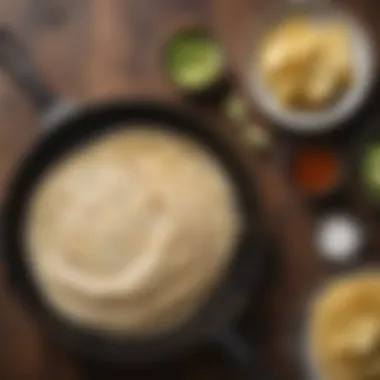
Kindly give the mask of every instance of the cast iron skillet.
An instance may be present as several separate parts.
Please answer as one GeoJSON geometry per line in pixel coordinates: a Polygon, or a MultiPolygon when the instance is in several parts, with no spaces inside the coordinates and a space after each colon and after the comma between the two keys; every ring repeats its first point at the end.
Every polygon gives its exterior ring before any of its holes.
{"type": "MultiPolygon", "coordinates": [[[[112,101],[114,102],[68,107],[65,112],[58,113],[44,126],[48,127],[23,160],[9,189],[4,208],[2,230],[4,259],[11,284],[36,313],[42,323],[62,342],[84,356],[97,362],[118,363],[158,362],[170,359],[175,355],[202,343],[215,341],[219,343],[234,357],[247,378],[264,379],[270,378],[259,364],[260,360],[232,330],[237,318],[254,293],[258,296],[264,272],[264,244],[259,224],[256,189],[252,185],[249,170],[238,157],[230,145],[203,121],[181,109],[176,109],[169,105],[147,101],[112,101]],[[116,128],[126,128],[140,123],[157,124],[183,133],[207,145],[220,159],[227,169],[234,183],[247,228],[242,235],[237,254],[224,280],[217,289],[208,303],[188,324],[166,335],[147,339],[137,339],[123,335],[116,339],[73,324],[52,310],[42,297],[28,269],[23,241],[23,227],[27,205],[32,191],[48,168],[60,157],[75,146],[116,128]]],[[[0,65],[9,72],[11,78],[25,89],[33,98],[42,111],[54,105],[55,99],[39,80],[27,55],[10,32],[0,29],[0,65]]]]}

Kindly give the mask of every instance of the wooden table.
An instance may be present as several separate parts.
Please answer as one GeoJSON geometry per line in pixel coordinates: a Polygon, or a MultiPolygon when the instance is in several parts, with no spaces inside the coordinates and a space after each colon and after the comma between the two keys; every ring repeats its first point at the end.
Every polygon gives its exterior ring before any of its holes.
{"type": "MultiPolygon", "coordinates": [[[[29,47],[43,78],[63,98],[85,99],[102,98],[112,96],[157,96],[163,99],[173,100],[179,96],[167,81],[160,67],[160,46],[174,29],[180,26],[193,23],[211,26],[224,43],[237,84],[242,92],[247,93],[241,73],[249,29],[266,7],[280,3],[279,0],[43,0],[0,0],[0,21],[14,29],[29,47]]],[[[292,325],[296,322],[307,293],[327,271],[313,251],[311,240],[312,217],[293,194],[279,166],[279,157],[275,156],[265,161],[252,157],[256,177],[259,185],[265,220],[279,243],[283,275],[276,287],[263,303],[260,312],[267,322],[260,338],[269,363],[274,366],[283,379],[301,379],[293,349],[296,342],[292,325]]],[[[0,291],[0,380],[75,380],[87,379],[84,368],[75,357],[58,347],[42,334],[28,311],[12,294],[4,278],[0,277],[2,281],[0,291]]],[[[2,72],[0,78],[0,194],[2,197],[11,173],[22,153],[26,151],[36,137],[36,110],[21,89],[16,88],[2,72]]],[[[215,361],[221,364],[216,356],[211,353],[201,357],[188,357],[180,366],[181,376],[187,379],[221,379],[221,374],[214,367],[215,361]]],[[[352,6],[358,16],[364,19],[376,37],[377,46],[380,46],[380,8],[377,0],[345,0],[345,4],[352,6]]],[[[244,317],[243,325],[248,339],[254,335],[258,310],[253,310],[244,317]]],[[[122,376],[106,375],[102,379],[143,379],[161,376],[153,371],[148,373],[130,372],[122,376]]],[[[252,109],[255,118],[263,119],[252,109]]]]}

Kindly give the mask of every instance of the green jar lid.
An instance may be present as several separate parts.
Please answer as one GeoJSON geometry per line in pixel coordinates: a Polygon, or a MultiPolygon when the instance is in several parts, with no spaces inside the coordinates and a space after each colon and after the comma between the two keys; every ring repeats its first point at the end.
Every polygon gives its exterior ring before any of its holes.
{"type": "Polygon", "coordinates": [[[201,92],[208,89],[221,79],[224,73],[225,65],[224,56],[221,50],[219,43],[208,34],[204,29],[196,28],[188,28],[177,32],[165,45],[165,68],[171,79],[175,83],[184,90],[190,92],[201,92]]]}
{"type": "Polygon", "coordinates": [[[366,147],[363,155],[362,162],[362,179],[364,183],[365,189],[368,195],[372,198],[378,202],[380,201],[380,142],[375,142],[366,147]]]}

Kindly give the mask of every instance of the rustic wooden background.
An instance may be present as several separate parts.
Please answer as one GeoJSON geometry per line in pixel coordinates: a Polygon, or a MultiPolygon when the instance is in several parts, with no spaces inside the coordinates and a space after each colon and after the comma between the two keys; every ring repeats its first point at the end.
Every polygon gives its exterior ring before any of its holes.
{"type": "MultiPolygon", "coordinates": [[[[0,0],[0,22],[14,29],[29,48],[44,79],[62,98],[79,99],[90,99],[114,96],[157,96],[162,99],[175,100],[179,95],[166,79],[160,64],[160,48],[167,37],[179,26],[197,24],[210,26],[223,41],[239,90],[246,94],[242,71],[250,29],[266,8],[282,2],[278,0],[5,0],[0,0]]],[[[314,253],[311,241],[312,218],[300,200],[295,197],[280,167],[278,158],[274,157],[266,161],[252,158],[261,193],[264,216],[275,238],[279,243],[283,274],[277,287],[262,305],[262,313],[266,315],[267,326],[260,339],[269,362],[281,379],[302,379],[294,352],[296,343],[293,328],[308,292],[327,271],[314,253]]],[[[21,301],[15,298],[2,275],[0,293],[0,380],[78,380],[90,378],[78,360],[44,337],[21,301]]],[[[7,182],[19,159],[36,138],[38,113],[23,91],[12,84],[5,73],[0,74],[0,197],[4,194],[7,182]]],[[[181,376],[190,379],[221,379],[222,363],[215,355],[193,355],[179,365],[181,376]]],[[[380,46],[380,3],[376,0],[341,0],[352,7],[355,13],[365,21],[380,46]]],[[[103,375],[103,379],[127,379],[158,378],[158,372],[152,371],[147,373],[129,372],[121,376],[103,375]]],[[[256,322],[255,312],[246,314],[244,327],[248,340],[254,334],[256,322]]],[[[252,106],[252,113],[258,120],[264,121],[252,106]]]]}

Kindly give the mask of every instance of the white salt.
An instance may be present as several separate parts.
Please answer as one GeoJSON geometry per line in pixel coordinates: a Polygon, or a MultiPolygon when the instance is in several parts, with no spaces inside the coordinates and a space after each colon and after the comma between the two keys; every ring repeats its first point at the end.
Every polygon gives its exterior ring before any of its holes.
{"type": "Polygon", "coordinates": [[[359,222],[354,217],[343,214],[332,214],[325,217],[318,223],[316,231],[316,245],[318,250],[326,259],[337,262],[343,262],[355,259],[363,245],[364,237],[364,232],[359,222]]]}

